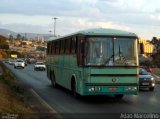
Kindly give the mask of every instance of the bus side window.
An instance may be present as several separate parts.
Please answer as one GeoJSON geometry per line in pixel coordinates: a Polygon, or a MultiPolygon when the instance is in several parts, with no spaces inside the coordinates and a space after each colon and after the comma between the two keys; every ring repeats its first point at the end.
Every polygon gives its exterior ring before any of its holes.
{"type": "Polygon", "coordinates": [[[78,36],[77,45],[78,49],[77,52],[78,56],[77,54],[78,65],[81,66],[84,64],[84,59],[83,61],[84,57],[84,36],[78,36]]]}
{"type": "Polygon", "coordinates": [[[71,53],[73,54],[77,53],[77,41],[76,37],[73,37],[71,41],[71,53]]]}
{"type": "Polygon", "coordinates": [[[49,56],[50,52],[50,43],[47,43],[47,53],[49,56]]]}
{"type": "Polygon", "coordinates": [[[51,42],[49,47],[50,51],[50,54],[54,54],[54,42],[51,42]]]}
{"type": "Polygon", "coordinates": [[[52,52],[52,51],[51,47],[52,43],[53,42],[48,43],[47,49],[49,50],[47,51],[50,56],[52,52]]]}
{"type": "Polygon", "coordinates": [[[64,54],[64,47],[65,41],[63,39],[61,42],[61,47],[60,54],[64,54]]]}
{"type": "Polygon", "coordinates": [[[54,50],[55,55],[56,53],[56,42],[54,42],[54,48],[53,46],[54,50]]]}
{"type": "Polygon", "coordinates": [[[59,54],[60,48],[59,42],[57,40],[55,45],[56,49],[56,52],[54,53],[59,54]]]}
{"type": "Polygon", "coordinates": [[[144,54],[144,47],[143,43],[140,43],[139,47],[140,53],[140,54],[144,54]]]}
{"type": "Polygon", "coordinates": [[[70,42],[71,40],[70,39],[66,39],[65,42],[65,54],[69,54],[70,52],[70,42]]]}
{"type": "Polygon", "coordinates": [[[61,54],[61,39],[58,43],[59,45],[59,49],[58,54],[61,54]]]}
{"type": "Polygon", "coordinates": [[[54,42],[54,51],[56,55],[56,42],[54,42]]]}

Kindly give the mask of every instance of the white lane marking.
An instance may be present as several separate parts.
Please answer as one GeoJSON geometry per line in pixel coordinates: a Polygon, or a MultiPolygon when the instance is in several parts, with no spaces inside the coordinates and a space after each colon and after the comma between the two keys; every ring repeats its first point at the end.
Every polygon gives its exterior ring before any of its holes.
{"type": "Polygon", "coordinates": [[[57,113],[59,112],[57,112],[45,101],[32,89],[29,89],[39,101],[49,109],[49,113],[55,113],[57,118],[59,119],[63,119],[63,117],[62,116],[57,113]]]}

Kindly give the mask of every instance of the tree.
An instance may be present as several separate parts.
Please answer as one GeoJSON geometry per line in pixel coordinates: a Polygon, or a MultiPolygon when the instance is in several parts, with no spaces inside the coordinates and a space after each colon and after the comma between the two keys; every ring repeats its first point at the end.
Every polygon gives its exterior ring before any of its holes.
{"type": "Polygon", "coordinates": [[[9,40],[13,40],[14,38],[12,34],[9,35],[9,40]]]}
{"type": "Polygon", "coordinates": [[[155,46],[156,50],[160,50],[160,39],[156,38],[158,37],[153,37],[151,42],[149,43],[151,43],[155,46]]]}
{"type": "Polygon", "coordinates": [[[151,56],[154,60],[152,62],[153,65],[160,67],[160,61],[159,63],[160,59],[160,39],[156,38],[158,37],[153,37],[151,42],[149,43],[152,43],[154,45],[156,52],[154,52],[151,56]]]}
{"type": "Polygon", "coordinates": [[[22,36],[19,34],[17,34],[17,38],[18,40],[22,39],[22,36]]]}

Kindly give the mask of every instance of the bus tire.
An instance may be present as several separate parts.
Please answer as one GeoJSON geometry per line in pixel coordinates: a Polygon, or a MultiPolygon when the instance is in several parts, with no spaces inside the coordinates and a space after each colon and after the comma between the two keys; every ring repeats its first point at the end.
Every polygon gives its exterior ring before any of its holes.
{"type": "Polygon", "coordinates": [[[122,94],[115,94],[115,96],[114,94],[115,98],[120,99],[122,99],[124,95],[122,94]]]}
{"type": "Polygon", "coordinates": [[[50,75],[52,76],[50,76],[52,85],[55,89],[57,86],[57,84],[55,78],[54,72],[50,72],[52,73],[50,75]]]}
{"type": "Polygon", "coordinates": [[[71,89],[72,93],[75,98],[79,98],[79,96],[76,91],[76,83],[75,78],[72,77],[71,84],[71,89]]]}

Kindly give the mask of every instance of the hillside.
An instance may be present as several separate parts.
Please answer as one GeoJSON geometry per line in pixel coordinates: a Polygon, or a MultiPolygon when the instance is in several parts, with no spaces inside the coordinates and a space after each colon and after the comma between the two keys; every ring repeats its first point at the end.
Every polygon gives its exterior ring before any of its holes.
{"type": "Polygon", "coordinates": [[[18,34],[10,30],[0,28],[0,35],[7,36],[8,37],[11,33],[14,37],[15,36],[18,34]]]}
{"type": "Polygon", "coordinates": [[[18,33],[19,34],[22,36],[26,36],[25,35],[30,38],[34,38],[38,36],[42,36],[46,39],[50,38],[49,37],[49,34],[43,34],[29,33],[19,33],[6,29],[4,29],[0,28],[0,35],[2,35],[8,37],[9,35],[13,35],[11,36],[16,37],[18,33]]]}

